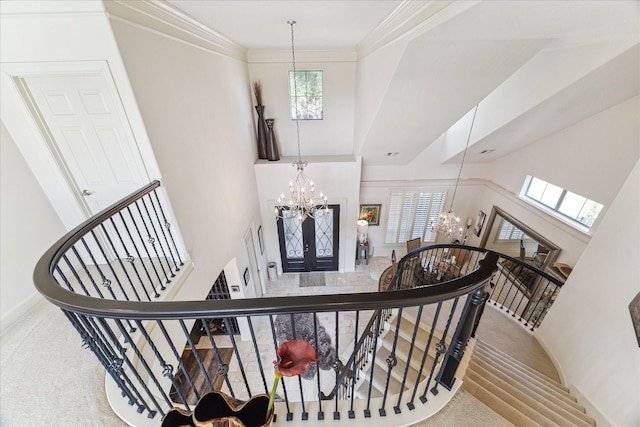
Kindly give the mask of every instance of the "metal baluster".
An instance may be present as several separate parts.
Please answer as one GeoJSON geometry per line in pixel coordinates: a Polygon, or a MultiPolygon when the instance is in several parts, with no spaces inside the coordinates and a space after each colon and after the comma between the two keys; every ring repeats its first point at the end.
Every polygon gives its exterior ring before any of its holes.
{"type": "MultiPolygon", "coordinates": [[[[129,301],[130,299],[127,294],[121,282],[119,277],[115,271],[111,263],[107,261],[107,265],[109,268],[125,299],[125,300],[129,301]]],[[[94,241],[97,245],[101,252],[102,256],[106,259],[108,259],[105,251],[96,235],[94,230],[91,230],[91,234],[93,237],[94,241]]],[[[103,283],[108,280],[105,275],[102,275],[103,283]]]]}
{"type": "MultiPolygon", "coordinates": [[[[133,237],[128,225],[127,225],[121,210],[118,214],[120,217],[134,249],[136,253],[142,267],[147,276],[148,282],[151,286],[154,293],[154,297],[158,298],[160,296],[156,289],[153,285],[153,281],[147,268],[144,262],[143,258],[133,237]]],[[[127,211],[128,211],[130,216],[131,216],[130,208],[126,207],[127,211]]],[[[132,216],[132,221],[134,221],[135,226],[135,221],[132,216]]]]}
{"type": "MultiPolygon", "coordinates": [[[[158,227],[162,234],[168,250],[173,262],[175,271],[180,271],[180,268],[178,266],[178,261],[177,261],[165,232],[165,228],[170,224],[165,220],[163,221],[160,217],[153,201],[153,198],[149,197],[150,204],[156,216],[158,223],[158,227]]],[[[156,194],[156,199],[159,205],[159,200],[156,194]]]]}
{"type": "Polygon", "coordinates": [[[148,237],[148,242],[152,247],[156,255],[156,257],[161,268],[167,284],[169,284],[171,281],[167,272],[162,262],[162,258],[159,253],[157,247],[157,243],[159,243],[157,237],[157,232],[155,237],[153,237],[138,203],[139,201],[143,204],[146,213],[152,228],[155,233],[155,228],[144,203],[144,199],[139,199],[135,204],[143,224],[148,237]]]}
{"type": "MultiPolygon", "coordinates": [[[[152,301],[152,300],[142,279],[134,262],[135,258],[130,254],[128,249],[124,242],[119,230],[116,225],[112,216],[110,220],[113,227],[123,247],[126,252],[127,260],[130,264],[134,271],[138,280],[144,291],[148,301],[152,301]]],[[[120,214],[121,218],[123,216],[120,214]]]]}
{"type": "MultiPolygon", "coordinates": [[[[187,329],[183,319],[178,319],[184,334],[186,336],[188,343],[193,355],[208,386],[210,390],[213,390],[213,385],[199,355],[196,347],[187,329]]],[[[203,324],[205,331],[208,329],[204,323],[203,324]]],[[[197,318],[194,322],[198,322],[197,318]]]]}
{"type": "MultiPolygon", "coordinates": [[[[415,345],[417,335],[420,325],[421,318],[423,310],[423,304],[419,308],[413,332],[412,339],[410,347],[408,354],[406,358],[406,364],[402,382],[400,389],[396,406],[394,408],[394,412],[397,414],[401,413],[400,404],[405,387],[408,372],[411,365],[412,355],[415,345]]],[[[420,379],[420,375],[416,380],[418,382],[420,379]]]]}
{"type": "MultiPolygon", "coordinates": [[[[286,417],[287,421],[291,421],[293,419],[293,415],[290,411],[289,403],[285,384],[283,378],[279,378],[283,389],[284,397],[287,413],[286,417]]],[[[276,334],[272,315],[269,315],[270,324],[271,328],[274,347],[277,356],[277,351],[278,345],[276,339],[276,334]]],[[[276,422],[276,415],[274,415],[273,421],[276,422]]]]}
{"type": "MultiPolygon", "coordinates": [[[[169,378],[174,388],[180,396],[184,404],[186,404],[186,400],[174,378],[173,373],[173,367],[167,363],[159,351],[154,342],[149,335],[143,325],[139,320],[135,320],[135,322],[160,364],[163,368],[163,375],[169,378]]],[[[172,402],[165,392],[163,388],[159,383],[154,375],[149,372],[166,402],[169,407],[173,406],[172,402]]],[[[147,366],[147,362],[143,360],[146,368],[147,366]]]]}
{"type": "MultiPolygon", "coordinates": [[[[100,226],[102,228],[103,232],[109,243],[114,253],[115,257],[126,277],[133,291],[137,301],[142,301],[128,272],[125,266],[122,261],[121,257],[118,252],[103,222],[100,226]]],[[[114,221],[111,219],[112,223],[114,221]]]]}
{"type": "MultiPolygon", "coordinates": [[[[157,230],[153,217],[150,213],[146,203],[145,198],[149,198],[149,202],[153,208],[153,202],[148,194],[143,198],[141,200],[148,217],[155,236],[155,242],[157,242],[163,255],[161,258],[165,261],[168,270],[171,278],[176,276],[170,264],[169,259],[166,254],[164,245],[163,245],[157,230]]],[[[156,219],[158,222],[158,227],[162,232],[162,227],[156,212],[156,219]]],[[[166,248],[170,251],[170,247],[166,248]]],[[[171,253],[168,255],[172,257],[171,253]]],[[[168,278],[168,284],[170,281],[168,278]]]]}
{"type": "MultiPolygon", "coordinates": [[[[335,342],[336,340],[335,349],[336,359],[334,367],[336,378],[336,383],[338,382],[339,372],[339,361],[340,363],[339,356],[339,312],[335,311],[335,342]]],[[[335,409],[333,415],[333,420],[340,420],[340,414],[338,408],[339,398],[338,400],[338,395],[336,392],[335,401],[335,409]]]]}
{"type": "MultiPolygon", "coordinates": [[[[104,299],[104,296],[100,290],[91,273],[88,269],[86,265],[79,254],[74,244],[71,249],[79,263],[80,266],[93,286],[100,298],[104,299]]],[[[79,276],[76,276],[80,281],[79,276]]]]}
{"type": "MultiPolygon", "coordinates": [[[[171,349],[173,354],[175,358],[178,363],[179,367],[187,381],[191,389],[195,393],[196,399],[200,400],[200,394],[195,386],[191,377],[188,372],[188,371],[183,362],[181,356],[178,352],[164,325],[161,320],[156,320],[156,324],[157,323],[167,343],[171,349]]],[[[190,411],[190,408],[186,399],[184,399],[184,404],[187,411],[190,411]]],[[[175,390],[178,390],[177,386],[175,390]]]]}
{"type": "MultiPolygon", "coordinates": [[[[145,242],[145,240],[141,233],[138,225],[138,221],[134,217],[131,211],[130,207],[125,207],[131,219],[133,225],[139,238],[140,238],[140,242],[146,254],[150,264],[160,285],[162,291],[166,289],[163,283],[163,281],[159,274],[157,270],[154,262],[145,242]]],[[[153,279],[150,277],[145,264],[144,259],[140,256],[141,261],[149,278],[150,283],[153,284],[153,279]]],[[[134,241],[134,246],[139,255],[141,255],[139,251],[134,241]]],[[[153,286],[154,290],[157,287],[153,286]]]]}
{"type": "MultiPolygon", "coordinates": [[[[303,390],[301,374],[297,376],[298,379],[300,392],[302,411],[301,420],[308,420],[308,413],[306,410],[303,390]]],[[[297,333],[295,325],[295,314],[290,314],[291,325],[293,333],[293,339],[296,340],[297,338],[297,333]]]]}
{"type": "Polygon", "coordinates": [[[177,246],[171,232],[170,228],[170,224],[167,219],[155,189],[154,191],[153,189],[153,194],[155,195],[160,211],[165,222],[166,228],[167,228],[167,232],[171,241],[172,242],[176,253],[180,262],[180,266],[184,265],[179,253],[177,246]]]}
{"type": "MultiPolygon", "coordinates": [[[[322,409],[322,403],[320,382],[320,372],[319,363],[315,361],[316,365],[316,373],[318,394],[318,398],[319,408],[317,416],[318,416],[318,420],[324,420],[324,413],[322,409]]],[[[318,332],[317,319],[317,313],[313,313],[314,331],[315,346],[316,354],[319,348],[318,332]]]]}
{"type": "MultiPolygon", "coordinates": [[[[111,285],[111,281],[107,279],[107,278],[102,271],[99,264],[95,258],[92,252],[89,248],[84,237],[83,236],[80,240],[83,244],[95,267],[102,281],[102,285],[106,287],[111,295],[112,299],[116,300],[118,299],[112,289],[111,285]]],[[[80,261],[88,275],[90,274],[84,262],[80,258],[80,261]]],[[[93,283],[93,278],[91,278],[91,279],[93,283]]]]}
{"type": "Polygon", "coordinates": [[[394,339],[391,352],[386,360],[388,367],[388,369],[383,397],[381,408],[380,407],[379,411],[380,416],[386,416],[386,411],[385,409],[392,369],[397,365],[396,351],[398,338],[399,335],[403,309],[404,308],[400,307],[397,314],[396,331],[395,329],[394,339]]]}
{"type": "MultiPolygon", "coordinates": [[[[414,403],[418,388],[420,380],[426,361],[428,357],[428,353],[431,347],[432,338],[434,336],[439,315],[442,306],[442,302],[439,302],[437,306],[435,314],[433,319],[432,324],[431,330],[424,351],[423,356],[417,378],[414,387],[410,401],[407,405],[410,410],[412,410],[415,408],[414,403]]],[[[427,383],[427,388],[432,377],[434,371],[435,363],[434,363],[431,370],[431,374],[427,383]]],[[[426,396],[424,402],[422,403],[426,402],[426,396]]]]}
{"type": "MultiPolygon", "coordinates": [[[[138,361],[140,361],[150,377],[153,381],[158,389],[162,390],[160,385],[144,357],[135,343],[131,339],[126,329],[119,319],[113,319],[120,332],[126,337],[128,344],[133,350],[137,357],[138,361]]],[[[124,353],[123,355],[125,360],[146,393],[151,401],[163,417],[165,414],[161,406],[158,402],[154,395],[147,386],[147,382],[142,379],[137,370],[129,360],[124,353]]],[[[156,412],[148,408],[149,412],[149,418],[153,418],[156,412]]]]}
{"type": "MultiPolygon", "coordinates": [[[[441,340],[436,345],[437,352],[431,374],[427,383],[425,387],[425,390],[421,398],[422,403],[426,402],[426,397],[427,389],[430,383],[433,373],[434,368],[438,363],[439,357],[447,351],[446,340],[448,333],[459,299],[457,296],[454,300],[441,340]]],[[[439,383],[436,381],[434,386],[431,390],[433,395],[437,395],[438,392],[437,388],[439,383]]]]}
{"type": "MultiPolygon", "coordinates": [[[[356,353],[356,359],[354,360],[352,377],[351,380],[351,394],[350,399],[351,397],[350,408],[348,415],[349,419],[354,419],[355,417],[354,407],[355,387],[356,379],[357,381],[356,375],[356,371],[359,369],[356,367],[357,357],[356,353]]],[[[358,337],[359,319],[360,310],[357,310],[356,313],[355,323],[354,342],[354,354],[357,350],[358,337]]]]}
{"type": "Polygon", "coordinates": [[[264,373],[264,369],[262,363],[261,356],[255,334],[251,318],[250,316],[246,316],[249,327],[250,332],[258,365],[259,369],[265,389],[265,393],[269,395],[270,391],[267,386],[266,379],[264,373]]]}
{"type": "Polygon", "coordinates": [[[249,397],[253,396],[244,368],[240,355],[240,351],[238,350],[234,335],[231,327],[232,323],[228,317],[224,317],[223,320],[227,326],[226,331],[231,341],[235,356],[239,366],[241,374],[245,383],[249,397]]]}
{"type": "Polygon", "coordinates": [[[369,385],[367,399],[367,404],[364,414],[365,418],[371,418],[370,408],[372,389],[375,364],[375,357],[377,350],[378,335],[377,331],[380,329],[381,321],[381,312],[379,309],[377,312],[376,327],[375,331],[376,331],[374,339],[372,356],[371,359],[372,363],[371,367],[369,385]]]}
{"type": "Polygon", "coordinates": [[[65,253],[63,257],[63,258],[68,267],[75,278],[77,283],[79,284],[85,293],[85,295],[90,296],[89,290],[85,287],[84,283],[79,276],[65,253]]]}
{"type": "MultiPolygon", "coordinates": [[[[58,274],[62,280],[67,286],[67,287],[70,291],[75,293],[75,291],[72,286],[71,284],[62,271],[59,265],[57,265],[55,269],[55,270],[58,274]]],[[[55,281],[60,285],[59,279],[55,281]]]]}

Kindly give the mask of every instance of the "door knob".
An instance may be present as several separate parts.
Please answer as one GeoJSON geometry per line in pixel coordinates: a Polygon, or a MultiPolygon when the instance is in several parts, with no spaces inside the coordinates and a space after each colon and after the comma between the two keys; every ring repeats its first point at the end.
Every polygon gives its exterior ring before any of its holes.
{"type": "Polygon", "coordinates": [[[93,194],[94,194],[94,192],[86,189],[84,189],[81,194],[84,196],[89,196],[93,194]]]}

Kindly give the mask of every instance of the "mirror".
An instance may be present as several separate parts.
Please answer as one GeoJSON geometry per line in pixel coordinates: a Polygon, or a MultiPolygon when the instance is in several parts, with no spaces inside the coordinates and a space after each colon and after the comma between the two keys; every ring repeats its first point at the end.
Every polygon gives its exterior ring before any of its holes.
{"type": "Polygon", "coordinates": [[[486,228],[480,243],[480,247],[520,259],[543,270],[548,269],[558,257],[560,248],[542,236],[532,229],[498,207],[494,206],[488,219],[486,228]]]}

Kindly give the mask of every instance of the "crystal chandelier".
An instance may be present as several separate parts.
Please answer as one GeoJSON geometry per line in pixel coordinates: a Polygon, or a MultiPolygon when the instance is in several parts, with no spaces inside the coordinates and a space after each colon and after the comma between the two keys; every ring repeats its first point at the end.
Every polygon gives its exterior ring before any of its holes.
{"type": "MultiPolygon", "coordinates": [[[[328,211],[328,198],[321,192],[319,198],[315,199],[315,190],[313,182],[304,174],[304,170],[308,162],[302,161],[300,151],[299,115],[297,110],[298,106],[296,102],[296,118],[295,116],[297,138],[298,156],[298,160],[292,164],[297,168],[297,175],[289,184],[289,196],[287,197],[283,194],[278,198],[275,213],[276,218],[284,218],[283,211],[289,211],[288,219],[296,215],[302,223],[308,217],[315,218],[317,213],[322,210],[328,211]]],[[[294,94],[297,95],[296,70],[294,39],[294,34],[293,27],[296,21],[287,21],[291,29],[291,42],[293,63],[294,83],[294,94]]]]}
{"type": "Polygon", "coordinates": [[[456,215],[453,210],[453,206],[460,178],[470,140],[476,116],[478,105],[476,105],[473,116],[463,156],[450,205],[448,212],[440,214],[437,222],[433,221],[431,223],[431,227],[433,231],[443,233],[448,238],[457,233],[461,238],[463,231],[463,227],[460,226],[460,217],[456,215]]]}

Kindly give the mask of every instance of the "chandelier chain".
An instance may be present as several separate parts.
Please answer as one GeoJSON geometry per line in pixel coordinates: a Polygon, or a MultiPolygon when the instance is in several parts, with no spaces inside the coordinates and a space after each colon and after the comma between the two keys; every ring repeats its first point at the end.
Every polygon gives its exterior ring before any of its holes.
{"type": "Polygon", "coordinates": [[[296,21],[286,21],[290,25],[291,35],[291,43],[292,53],[293,73],[294,92],[295,108],[295,113],[296,129],[297,139],[298,157],[298,161],[302,163],[301,156],[300,141],[299,120],[299,116],[297,100],[297,94],[296,63],[295,51],[294,36],[294,26],[296,23],[296,21]]]}
{"type": "Polygon", "coordinates": [[[462,171],[464,164],[473,128],[475,121],[476,116],[478,107],[478,103],[475,108],[470,129],[466,143],[465,149],[463,153],[463,157],[460,166],[457,178],[455,187],[450,206],[450,211],[454,210],[453,209],[453,205],[462,171]]]}

